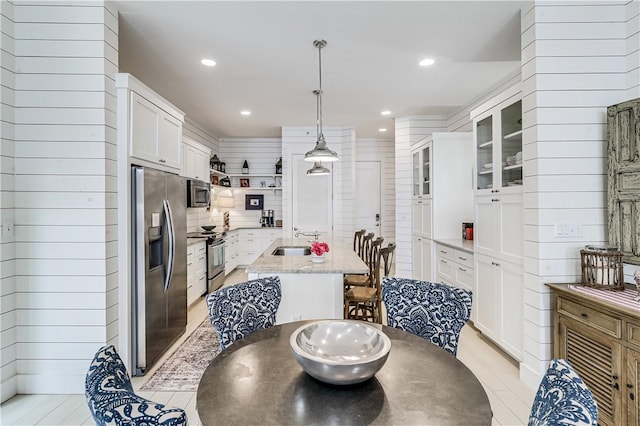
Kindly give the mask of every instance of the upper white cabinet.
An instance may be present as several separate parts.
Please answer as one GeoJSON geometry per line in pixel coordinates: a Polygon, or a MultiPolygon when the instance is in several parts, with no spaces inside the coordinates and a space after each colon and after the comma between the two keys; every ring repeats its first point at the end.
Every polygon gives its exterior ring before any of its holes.
{"type": "Polygon", "coordinates": [[[412,154],[413,176],[413,195],[414,199],[417,198],[429,197],[431,194],[431,154],[432,144],[419,142],[420,147],[414,150],[412,154]]]}
{"type": "Polygon", "coordinates": [[[422,166],[413,170],[418,173],[420,183],[421,193],[414,196],[413,205],[413,233],[436,239],[459,238],[461,234],[461,222],[471,222],[473,217],[473,195],[471,169],[473,156],[472,151],[471,133],[457,132],[435,133],[428,136],[418,143],[412,153],[414,160],[417,153],[422,166]]]}
{"type": "Polygon", "coordinates": [[[475,187],[478,193],[488,193],[517,192],[521,191],[523,180],[522,149],[522,107],[520,86],[516,85],[505,92],[495,99],[478,107],[471,112],[476,156],[475,169],[475,187]]]}
{"type": "Polygon", "coordinates": [[[187,138],[184,138],[183,145],[183,176],[208,182],[210,178],[209,173],[209,163],[211,150],[207,147],[199,143],[187,138]]]}
{"type": "Polygon", "coordinates": [[[414,278],[433,281],[435,277],[433,239],[446,239],[461,238],[461,222],[471,222],[473,217],[473,192],[471,171],[473,158],[472,133],[433,133],[417,143],[412,151],[413,169],[412,230],[413,254],[413,272],[414,278]]]}
{"type": "Polygon", "coordinates": [[[168,102],[130,74],[121,73],[116,75],[116,87],[118,91],[118,137],[127,140],[129,156],[133,158],[136,163],[175,173],[180,173],[182,169],[182,126],[184,119],[184,113],[168,102]]]}

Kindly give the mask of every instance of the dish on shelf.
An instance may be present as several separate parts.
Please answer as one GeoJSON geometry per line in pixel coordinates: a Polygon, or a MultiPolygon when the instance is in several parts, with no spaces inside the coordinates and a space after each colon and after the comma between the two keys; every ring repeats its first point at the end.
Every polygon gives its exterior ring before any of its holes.
{"type": "Polygon", "coordinates": [[[483,165],[483,168],[486,169],[491,169],[493,168],[493,164],[491,163],[487,163],[483,165]]]}
{"type": "Polygon", "coordinates": [[[523,180],[521,179],[515,179],[513,182],[517,184],[522,185],[523,180]]]}
{"type": "Polygon", "coordinates": [[[485,189],[491,189],[493,187],[492,183],[489,183],[485,185],[485,189]]]}

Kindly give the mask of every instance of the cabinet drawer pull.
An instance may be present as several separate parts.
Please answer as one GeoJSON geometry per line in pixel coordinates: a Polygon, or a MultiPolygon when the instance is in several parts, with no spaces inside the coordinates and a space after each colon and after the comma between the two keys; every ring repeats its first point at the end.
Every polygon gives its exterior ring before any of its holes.
{"type": "Polygon", "coordinates": [[[629,396],[629,398],[633,401],[635,398],[633,393],[630,393],[629,396]]]}
{"type": "Polygon", "coordinates": [[[190,262],[186,265],[189,266],[193,265],[192,264],[192,262],[190,262]]]}
{"type": "MultiPolygon", "coordinates": [[[[585,313],[581,313],[581,316],[584,318],[588,318],[588,315],[585,313]]],[[[614,379],[617,377],[613,376],[614,379]]]]}
{"type": "Polygon", "coordinates": [[[200,260],[204,260],[205,258],[205,256],[203,256],[198,259],[200,260]]]}
{"type": "Polygon", "coordinates": [[[616,375],[612,375],[612,379],[617,380],[618,378],[618,376],[616,375]]]}
{"type": "Polygon", "coordinates": [[[619,387],[618,383],[614,383],[612,386],[612,388],[618,390],[619,388],[619,387]]]}
{"type": "Polygon", "coordinates": [[[449,263],[446,261],[447,260],[441,259],[441,262],[445,264],[449,263]]]}
{"type": "Polygon", "coordinates": [[[458,256],[458,258],[464,261],[468,260],[466,259],[468,258],[464,258],[460,256],[458,256]]]}
{"type": "Polygon", "coordinates": [[[443,250],[440,250],[441,253],[446,254],[447,254],[447,251],[443,250]]]}
{"type": "Polygon", "coordinates": [[[458,269],[463,272],[467,272],[467,270],[460,267],[458,269]]]}
{"type": "Polygon", "coordinates": [[[626,384],[627,388],[631,389],[632,387],[633,389],[633,385],[631,384],[627,384],[627,386],[626,384]]]}

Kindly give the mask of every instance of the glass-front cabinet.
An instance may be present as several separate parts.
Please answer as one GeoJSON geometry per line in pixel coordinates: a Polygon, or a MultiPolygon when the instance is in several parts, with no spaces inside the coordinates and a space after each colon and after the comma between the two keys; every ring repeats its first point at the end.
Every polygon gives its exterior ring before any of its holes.
{"type": "Polygon", "coordinates": [[[523,181],[522,148],[522,104],[519,92],[498,105],[485,111],[474,119],[474,138],[476,149],[476,191],[496,193],[504,189],[515,187],[514,190],[521,189],[523,181]]]}
{"type": "Polygon", "coordinates": [[[414,198],[420,198],[431,195],[431,143],[428,144],[415,150],[412,155],[413,182],[412,186],[413,188],[412,193],[414,198]]]}

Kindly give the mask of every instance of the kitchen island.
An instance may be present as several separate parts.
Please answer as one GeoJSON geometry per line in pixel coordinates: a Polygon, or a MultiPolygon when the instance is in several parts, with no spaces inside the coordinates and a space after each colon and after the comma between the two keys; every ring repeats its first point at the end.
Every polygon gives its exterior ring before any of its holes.
{"type": "Polygon", "coordinates": [[[277,324],[310,319],[343,319],[343,274],[363,274],[368,273],[368,267],[352,249],[348,243],[327,241],[331,250],[325,254],[325,263],[313,263],[310,255],[302,256],[277,256],[272,254],[277,247],[284,246],[309,246],[310,244],[299,240],[278,238],[247,268],[248,280],[271,276],[279,276],[282,287],[282,299],[276,318],[277,324]]]}

